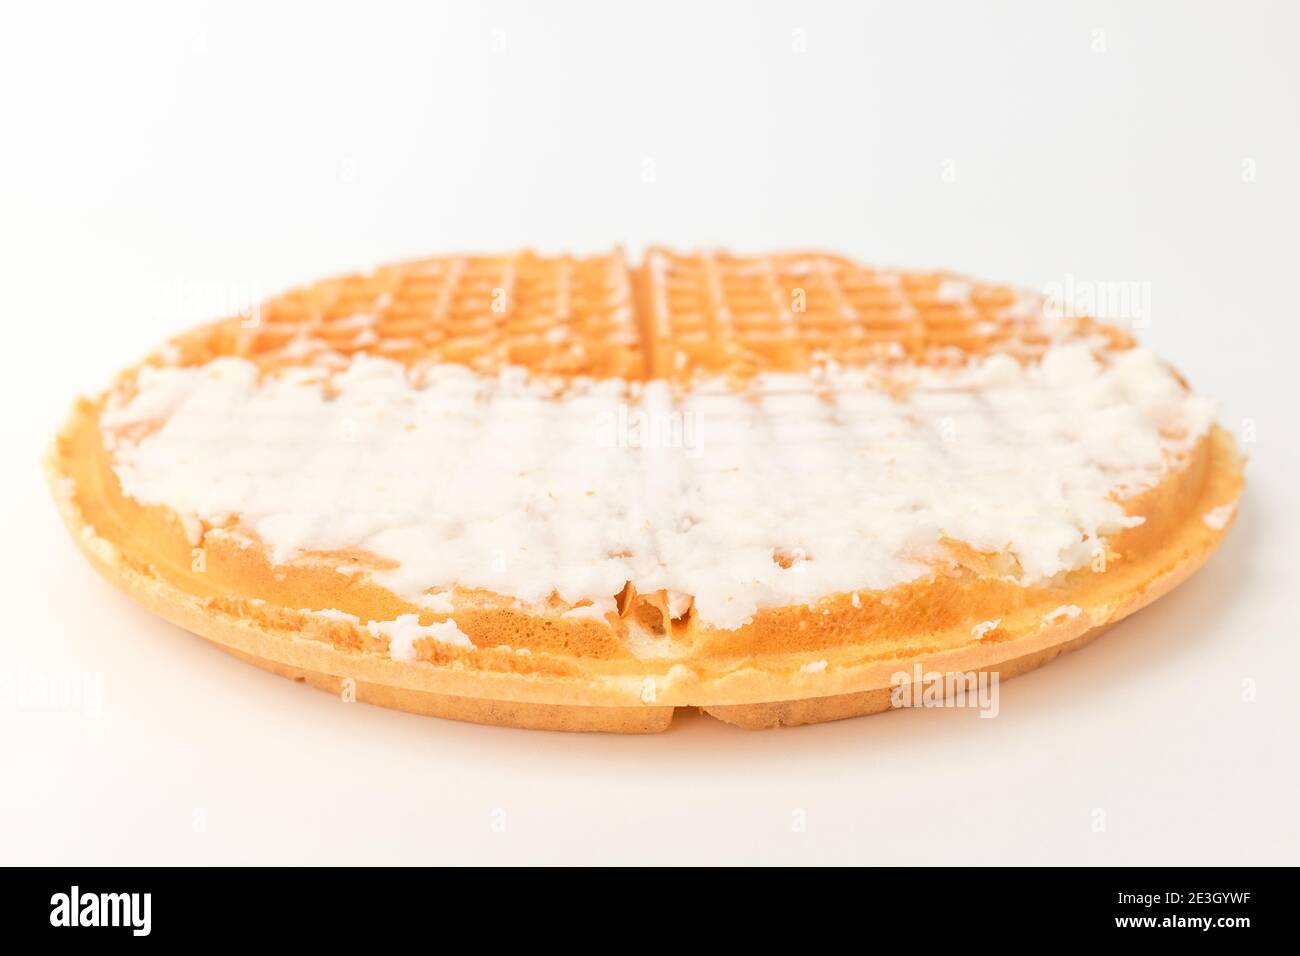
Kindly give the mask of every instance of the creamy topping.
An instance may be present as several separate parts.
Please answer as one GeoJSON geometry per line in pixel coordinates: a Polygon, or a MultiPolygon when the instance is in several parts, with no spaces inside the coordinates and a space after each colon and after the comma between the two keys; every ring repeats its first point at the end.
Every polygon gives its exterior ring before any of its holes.
{"type": "Polygon", "coordinates": [[[1083,613],[1083,609],[1076,605],[1062,605],[1045,615],[1042,620],[1044,624],[1051,624],[1063,620],[1071,620],[1078,617],[1083,613]]]}
{"type": "Polygon", "coordinates": [[[616,613],[616,603],[613,597],[596,598],[591,603],[578,606],[564,612],[563,616],[567,618],[593,620],[599,621],[605,619],[606,615],[616,613]]]}
{"type": "Polygon", "coordinates": [[[1229,503],[1209,510],[1202,515],[1202,519],[1205,525],[1215,531],[1223,530],[1233,518],[1236,508],[1235,503],[1229,503]]]}
{"type": "Polygon", "coordinates": [[[982,640],[987,634],[997,629],[1000,625],[1002,619],[994,619],[979,623],[971,629],[972,636],[978,640],[982,640]]]}
{"type": "Polygon", "coordinates": [[[451,614],[454,609],[454,602],[450,594],[445,592],[439,592],[418,595],[413,602],[423,608],[439,614],[451,614]]]}
{"type": "Polygon", "coordinates": [[[316,616],[330,620],[350,623],[355,624],[359,624],[360,620],[357,616],[334,608],[324,608],[322,609],[301,609],[301,613],[316,616]]]}
{"type": "Polygon", "coordinates": [[[471,649],[475,646],[467,635],[461,631],[454,620],[450,619],[425,626],[420,624],[418,614],[399,615],[394,621],[372,621],[367,624],[368,632],[377,637],[386,637],[389,641],[389,653],[393,660],[411,661],[417,659],[413,643],[418,639],[429,638],[455,646],[471,649]]]}
{"type": "Polygon", "coordinates": [[[1097,357],[1082,344],[1054,348],[1032,366],[998,355],[955,368],[903,366],[766,375],[743,387],[707,382],[675,390],[666,382],[540,380],[516,369],[491,377],[446,364],[414,372],[387,360],[358,356],[339,370],[299,368],[260,380],[256,365],[226,357],[197,368],[144,368],[129,400],[113,399],[102,419],[122,491],[141,503],[167,505],[191,522],[224,523],[234,517],[283,563],[307,551],[361,549],[398,566],[372,573],[373,581],[436,613],[450,613],[450,587],[482,588],[532,604],[558,595],[578,618],[602,619],[627,581],[641,594],[666,590],[672,613],[692,611],[705,626],[740,627],[761,607],[807,604],[831,594],[888,588],[930,574],[948,539],[1013,558],[1004,572],[1024,584],[1039,582],[1088,563],[1103,537],[1140,522],[1116,500],[1152,486],[1212,423],[1210,403],[1189,394],[1151,353],[1134,349],[1097,357]]]}

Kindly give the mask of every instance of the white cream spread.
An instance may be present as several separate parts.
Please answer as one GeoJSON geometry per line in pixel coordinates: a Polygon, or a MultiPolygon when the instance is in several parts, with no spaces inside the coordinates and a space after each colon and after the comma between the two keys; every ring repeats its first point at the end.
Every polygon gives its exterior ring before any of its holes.
{"type": "Polygon", "coordinates": [[[1209,510],[1202,515],[1202,520],[1206,526],[1215,531],[1223,530],[1233,518],[1236,507],[1235,503],[1229,503],[1209,510]]]}
{"type": "Polygon", "coordinates": [[[429,637],[444,643],[469,649],[475,647],[468,636],[461,631],[454,620],[450,619],[425,626],[419,624],[418,614],[399,615],[394,621],[371,621],[366,625],[371,635],[388,637],[390,657],[394,660],[410,661],[417,659],[413,643],[418,639],[429,637]]]}
{"type": "Polygon", "coordinates": [[[1071,620],[1078,617],[1083,613],[1083,609],[1076,605],[1062,605],[1045,615],[1042,620],[1044,624],[1051,624],[1063,620],[1071,620]]]}
{"type": "Polygon", "coordinates": [[[300,613],[317,616],[326,619],[330,620],[356,624],[360,623],[360,619],[355,615],[334,608],[312,609],[306,609],[301,609],[300,613]]]}
{"type": "Polygon", "coordinates": [[[563,614],[565,618],[592,620],[600,621],[605,619],[606,615],[616,613],[616,603],[613,597],[603,597],[592,600],[590,604],[584,604],[573,608],[563,614]]]}
{"type": "Polygon", "coordinates": [[[1002,619],[994,619],[979,623],[971,629],[972,636],[978,640],[982,640],[987,634],[997,629],[1000,625],[1002,619]]]}
{"type": "Polygon", "coordinates": [[[412,602],[423,608],[439,614],[451,614],[454,609],[454,602],[450,594],[446,592],[436,592],[438,593],[421,594],[412,602]]]}
{"type": "MultiPolygon", "coordinates": [[[[411,371],[394,362],[360,355],[338,371],[299,368],[260,380],[255,365],[226,357],[197,368],[144,368],[131,398],[111,401],[102,420],[122,490],[140,503],[168,505],[190,522],[224,523],[232,516],[266,543],[276,563],[312,551],[361,549],[398,565],[372,574],[375,582],[438,614],[451,612],[450,587],[482,588],[532,604],[557,594],[578,618],[603,618],[628,580],[640,594],[667,589],[674,614],[688,606],[707,627],[738,628],[763,607],[808,604],[831,594],[888,588],[930,573],[945,538],[1015,557],[1015,580],[1032,584],[1089,563],[1100,537],[1135,524],[1116,499],[1154,485],[1213,420],[1210,403],[1187,393],[1157,357],[1137,348],[1097,357],[1083,344],[1056,347],[1031,366],[998,355],[950,369],[911,366],[766,375],[738,391],[716,381],[675,391],[668,383],[538,379],[517,368],[491,377],[451,364],[411,371]],[[123,426],[161,423],[138,440],[123,426]]],[[[401,624],[391,636],[400,649],[410,628],[401,624]]]]}

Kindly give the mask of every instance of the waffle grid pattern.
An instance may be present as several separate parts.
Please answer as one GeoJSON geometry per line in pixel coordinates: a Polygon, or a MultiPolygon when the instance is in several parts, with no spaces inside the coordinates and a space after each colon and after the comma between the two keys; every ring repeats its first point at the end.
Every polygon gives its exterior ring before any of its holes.
{"type": "Polygon", "coordinates": [[[516,364],[542,374],[639,377],[645,372],[636,329],[629,272],[619,252],[597,257],[542,257],[527,251],[512,255],[441,257],[382,267],[369,274],[357,274],[297,289],[264,303],[254,327],[240,330],[233,352],[270,364],[306,364],[328,354],[343,355],[365,352],[411,364],[421,361],[462,363],[488,372],[516,364]]]}
{"type": "Polygon", "coordinates": [[[392,265],[299,288],[262,304],[255,323],[232,320],[210,328],[187,358],[193,362],[228,353],[251,358],[266,367],[339,363],[360,351],[406,363],[453,362],[491,373],[516,365],[542,375],[677,379],[717,375],[745,376],[764,371],[802,371],[829,360],[847,364],[901,360],[945,365],[994,350],[1030,361],[1057,340],[1100,334],[1111,348],[1133,344],[1122,331],[1087,319],[1046,320],[1042,298],[1006,286],[974,283],[951,274],[876,270],[830,254],[798,253],[748,257],[717,253],[683,254],[652,247],[634,273],[617,249],[606,255],[544,257],[528,251],[513,254],[440,257],[392,265]]]}
{"type": "Polygon", "coordinates": [[[1026,361],[1039,355],[1057,339],[1104,332],[1112,345],[1124,345],[1124,335],[1084,319],[1053,323],[1045,321],[1043,299],[1006,286],[979,284],[945,273],[912,273],[870,269],[838,256],[802,253],[756,257],[737,257],[720,254],[680,255],[664,249],[651,249],[641,270],[653,333],[653,366],[660,375],[676,377],[740,371],[801,370],[828,359],[850,364],[898,358],[940,365],[964,360],[973,353],[1004,352],[1026,361]]]}

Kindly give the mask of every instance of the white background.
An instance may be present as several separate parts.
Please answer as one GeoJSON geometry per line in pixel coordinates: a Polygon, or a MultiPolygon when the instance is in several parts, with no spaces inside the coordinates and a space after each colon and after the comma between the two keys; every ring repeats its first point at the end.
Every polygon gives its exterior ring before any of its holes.
{"type": "Polygon", "coordinates": [[[6,5],[0,17],[0,307],[4,308],[3,627],[0,677],[102,674],[100,714],[0,705],[0,863],[450,862],[1297,863],[1297,704],[1296,289],[1300,187],[1295,6],[1281,3],[679,4],[294,5],[287,3],[6,5]],[[1220,554],[1189,584],[1085,650],[1004,686],[997,720],[959,710],[905,713],[756,735],[686,714],[662,737],[563,736],[456,724],[352,705],[253,669],[143,612],[102,582],[74,551],[45,492],[38,458],[75,394],[94,390],[162,339],[246,296],[392,258],[463,249],[586,249],[657,242],[742,248],[826,247],[890,265],[941,266],[1030,286],[1076,280],[1149,282],[1152,310],[1145,337],[1220,405],[1228,427],[1255,429],[1242,516],[1220,554]]]}

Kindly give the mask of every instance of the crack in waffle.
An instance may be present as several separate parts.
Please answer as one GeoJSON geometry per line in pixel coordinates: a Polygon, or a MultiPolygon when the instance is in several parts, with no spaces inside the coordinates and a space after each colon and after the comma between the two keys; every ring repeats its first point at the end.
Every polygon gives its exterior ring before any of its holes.
{"type": "Polygon", "coordinates": [[[932,670],[1020,673],[1078,645],[1187,577],[1223,538],[1241,485],[1241,460],[1202,402],[1122,330],[1087,318],[1051,318],[1040,297],[947,274],[872,270],[839,256],[808,253],[745,257],[652,249],[635,269],[621,256],[465,255],[398,264],[293,290],[261,305],[253,320],[232,317],[179,336],[97,398],[80,402],[50,455],[55,495],[82,548],[100,569],[153,611],[270,670],[385,706],[481,722],[556,729],[642,731],[664,729],[680,705],[747,727],[813,722],[889,709],[895,676],[919,663],[932,670]],[[699,442],[695,420],[718,426],[699,442]]]}

